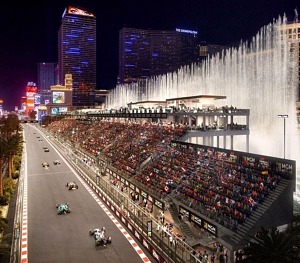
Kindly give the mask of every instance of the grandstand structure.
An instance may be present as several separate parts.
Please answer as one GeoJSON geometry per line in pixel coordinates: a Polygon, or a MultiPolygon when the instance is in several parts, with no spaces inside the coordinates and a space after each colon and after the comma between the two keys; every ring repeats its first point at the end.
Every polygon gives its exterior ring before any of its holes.
{"type": "Polygon", "coordinates": [[[164,101],[142,101],[134,103],[129,103],[127,108],[113,109],[84,109],[73,112],[61,113],[59,117],[66,117],[88,119],[93,119],[114,118],[154,122],[174,124],[183,124],[190,128],[190,132],[185,135],[181,140],[194,143],[225,148],[229,148],[233,151],[234,138],[237,136],[244,138],[245,151],[249,152],[249,133],[250,135],[249,123],[250,109],[238,109],[232,106],[216,107],[213,101],[225,99],[227,96],[199,95],[189,97],[171,98],[164,101]]]}
{"type": "MultiPolygon", "coordinates": [[[[220,108],[215,107],[210,103],[195,108],[202,96],[174,99],[164,102],[147,102],[131,103],[128,108],[66,113],[59,116],[63,125],[56,121],[48,127],[57,136],[68,139],[82,158],[98,165],[101,176],[106,176],[122,187],[127,185],[140,201],[147,200],[150,206],[149,211],[156,217],[167,208],[173,218],[174,223],[188,239],[191,245],[207,245],[207,236],[203,238],[193,231],[191,226],[204,230],[215,241],[223,245],[229,253],[229,262],[233,262],[234,252],[242,249],[261,228],[277,227],[291,222],[293,215],[293,194],[295,190],[296,162],[291,160],[259,155],[252,153],[233,150],[233,139],[237,136],[246,136],[245,145],[249,150],[249,110],[225,106],[220,108]],[[224,143],[220,146],[220,138],[230,137],[231,142],[229,146],[224,143]],[[243,116],[244,123],[238,123],[234,119],[243,116]],[[150,136],[156,139],[148,140],[150,136]],[[195,138],[197,143],[191,141],[195,138]]],[[[208,99],[214,100],[218,97],[208,99]]]]}

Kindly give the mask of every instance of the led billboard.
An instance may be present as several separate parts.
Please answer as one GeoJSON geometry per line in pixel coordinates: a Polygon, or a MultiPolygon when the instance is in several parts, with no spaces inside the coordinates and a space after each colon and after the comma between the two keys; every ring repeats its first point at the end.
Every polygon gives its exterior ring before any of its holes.
{"type": "Polygon", "coordinates": [[[60,113],[66,112],[68,111],[67,107],[51,107],[50,112],[51,115],[56,115],[60,113]]]}
{"type": "Polygon", "coordinates": [[[60,104],[65,103],[65,92],[59,91],[53,91],[52,95],[53,97],[53,104],[60,104]]]}
{"type": "Polygon", "coordinates": [[[35,94],[34,97],[34,104],[36,105],[40,105],[41,103],[41,98],[40,94],[35,94]]]}
{"type": "Polygon", "coordinates": [[[85,10],[75,7],[71,6],[69,6],[67,12],[69,14],[75,14],[87,16],[94,16],[94,14],[85,10]]]}

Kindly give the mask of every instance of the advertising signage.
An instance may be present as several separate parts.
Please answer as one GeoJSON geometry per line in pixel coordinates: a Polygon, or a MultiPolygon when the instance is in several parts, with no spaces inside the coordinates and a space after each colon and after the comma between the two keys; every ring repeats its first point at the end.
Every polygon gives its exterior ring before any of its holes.
{"type": "Polygon", "coordinates": [[[41,98],[40,94],[35,94],[34,99],[34,104],[36,105],[40,105],[41,103],[41,98]]]}
{"type": "Polygon", "coordinates": [[[208,222],[204,220],[203,224],[203,228],[205,229],[212,234],[216,236],[217,232],[217,228],[215,226],[208,222]]]}
{"type": "Polygon", "coordinates": [[[215,159],[218,161],[222,161],[222,165],[233,165],[232,168],[239,164],[248,168],[253,169],[264,175],[273,174],[277,174],[282,177],[289,179],[295,180],[296,176],[296,162],[293,160],[278,158],[270,156],[258,155],[258,154],[236,151],[229,150],[208,146],[189,143],[185,142],[171,141],[171,146],[175,152],[177,148],[180,149],[184,147],[188,147],[191,152],[191,148],[197,152],[199,158],[210,158],[215,159]]]}
{"type": "Polygon", "coordinates": [[[65,103],[65,92],[59,91],[53,91],[53,104],[61,104],[65,103]]]}
{"type": "Polygon", "coordinates": [[[85,10],[72,6],[69,6],[67,10],[67,13],[70,14],[74,14],[78,15],[89,16],[94,17],[94,14],[85,10]]]}
{"type": "Polygon", "coordinates": [[[198,34],[198,32],[193,30],[182,29],[176,28],[176,32],[186,33],[193,34],[198,34]]]}
{"type": "Polygon", "coordinates": [[[37,93],[37,88],[36,84],[32,82],[28,82],[27,86],[26,87],[26,93],[37,93]]]}
{"type": "Polygon", "coordinates": [[[212,234],[216,236],[217,234],[217,227],[203,218],[198,215],[195,214],[190,211],[189,211],[181,206],[179,206],[179,209],[180,213],[185,215],[191,221],[197,225],[197,226],[206,230],[212,234]]]}
{"type": "Polygon", "coordinates": [[[154,203],[158,208],[163,209],[164,208],[163,203],[155,199],[155,202],[154,203]]]}
{"type": "Polygon", "coordinates": [[[50,113],[53,115],[56,115],[60,113],[67,112],[67,107],[53,107],[50,109],[50,113]]]}
{"type": "Polygon", "coordinates": [[[182,215],[187,216],[185,217],[190,218],[190,212],[181,206],[179,206],[179,213],[182,215]]]}

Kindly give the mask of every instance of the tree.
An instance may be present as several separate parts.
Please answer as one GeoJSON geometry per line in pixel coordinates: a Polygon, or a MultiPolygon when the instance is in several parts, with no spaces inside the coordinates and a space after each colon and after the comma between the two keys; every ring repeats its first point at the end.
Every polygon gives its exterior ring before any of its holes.
{"type": "Polygon", "coordinates": [[[21,136],[20,133],[16,133],[8,137],[6,141],[8,145],[9,146],[7,150],[8,164],[8,177],[11,178],[12,178],[13,165],[14,158],[22,149],[22,143],[23,141],[21,136]]]}
{"type": "Polygon", "coordinates": [[[30,119],[35,120],[36,118],[36,116],[37,112],[33,110],[33,112],[32,110],[29,114],[30,119]]]}
{"type": "Polygon", "coordinates": [[[11,234],[5,234],[7,235],[2,235],[0,238],[0,256],[9,255],[11,250],[11,246],[7,240],[8,239],[11,237],[11,234]]]}
{"type": "Polygon", "coordinates": [[[11,239],[10,241],[12,234],[10,233],[6,234],[3,232],[7,229],[8,229],[7,219],[2,217],[2,215],[0,215],[0,259],[4,256],[6,255],[10,255],[11,247],[11,239]]]}
{"type": "Polygon", "coordinates": [[[8,154],[9,150],[9,146],[7,142],[7,139],[1,136],[0,137],[0,196],[3,196],[3,165],[4,161],[8,154]]]}
{"type": "Polygon", "coordinates": [[[22,128],[21,129],[20,121],[17,115],[13,113],[7,115],[7,117],[2,117],[0,120],[0,196],[3,196],[3,165],[5,160],[7,159],[9,164],[10,173],[11,175],[13,157],[16,153],[17,150],[19,150],[20,144],[18,144],[18,142],[20,143],[20,135],[19,133],[22,128]]]}
{"type": "Polygon", "coordinates": [[[21,123],[18,116],[16,114],[12,113],[11,113],[6,116],[8,117],[3,117],[0,122],[1,122],[0,129],[1,136],[3,137],[9,136],[14,133],[17,133],[22,130],[20,123],[21,123]]]}
{"type": "Polygon", "coordinates": [[[267,230],[263,228],[261,230],[249,243],[243,250],[240,254],[240,258],[235,262],[244,263],[293,263],[300,262],[300,256],[299,252],[300,244],[300,230],[299,226],[295,228],[292,224],[284,231],[280,231],[276,228],[272,228],[271,230],[267,230]]]}

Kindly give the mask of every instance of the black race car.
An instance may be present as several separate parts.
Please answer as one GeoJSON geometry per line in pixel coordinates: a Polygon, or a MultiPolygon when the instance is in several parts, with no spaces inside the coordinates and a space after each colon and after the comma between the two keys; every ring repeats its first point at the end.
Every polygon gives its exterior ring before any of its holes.
{"type": "Polygon", "coordinates": [[[68,204],[69,203],[63,203],[59,204],[56,204],[57,212],[60,216],[60,214],[65,214],[70,213],[70,208],[68,204]]]}
{"type": "Polygon", "coordinates": [[[66,188],[67,186],[69,190],[78,189],[78,185],[74,182],[70,182],[66,184],[66,188]]]}

